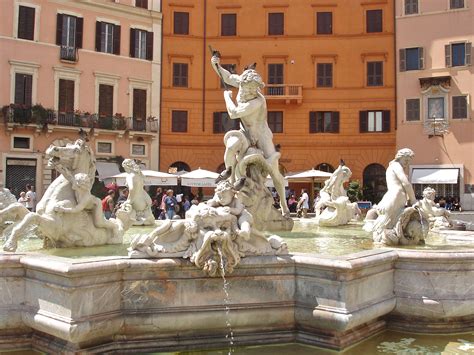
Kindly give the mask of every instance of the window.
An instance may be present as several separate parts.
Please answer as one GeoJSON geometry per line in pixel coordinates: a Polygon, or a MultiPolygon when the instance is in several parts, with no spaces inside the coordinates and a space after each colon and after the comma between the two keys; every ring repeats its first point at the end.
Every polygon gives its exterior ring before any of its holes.
{"type": "Polygon", "coordinates": [[[153,32],[149,32],[142,30],[132,28],[130,31],[130,57],[149,60],[153,60],[153,32]]]}
{"type": "Polygon", "coordinates": [[[173,86],[176,87],[188,87],[188,64],[184,63],[173,63],[173,86]]]}
{"type": "Polygon", "coordinates": [[[446,66],[449,67],[471,65],[471,46],[472,48],[470,41],[465,43],[455,43],[449,44],[445,46],[445,58],[446,66]]]}
{"type": "Polygon", "coordinates": [[[99,85],[99,117],[112,117],[113,115],[113,92],[114,88],[112,85],[100,84],[99,85]]]}
{"type": "Polygon", "coordinates": [[[144,156],[146,151],[145,149],[145,145],[143,144],[132,144],[132,150],[131,154],[134,155],[144,156]]]}
{"type": "Polygon", "coordinates": [[[450,0],[450,9],[455,9],[464,8],[464,0],[450,0]]]}
{"type": "Polygon", "coordinates": [[[390,132],[390,110],[385,110],[383,111],[360,111],[360,133],[375,132],[390,132]]]}
{"type": "Polygon", "coordinates": [[[77,48],[82,48],[83,36],[83,18],[62,14],[58,14],[57,17],[56,40],[57,45],[61,46],[60,57],[62,60],[76,61],[77,58],[76,55],[77,48]]]}
{"type": "Polygon", "coordinates": [[[378,61],[376,62],[367,62],[367,86],[383,86],[383,62],[378,61]]]}
{"type": "Polygon", "coordinates": [[[284,83],[283,70],[283,64],[269,64],[268,67],[268,84],[282,84],[284,83]]]}
{"type": "Polygon", "coordinates": [[[121,26],[109,23],[96,21],[96,38],[95,49],[99,52],[110,53],[120,55],[120,32],[121,26]]]}
{"type": "Polygon", "coordinates": [[[189,34],[189,13],[187,12],[174,12],[173,32],[174,34],[187,35],[189,34]]]}
{"type": "Polygon", "coordinates": [[[135,0],[135,6],[141,8],[148,9],[148,0],[135,0]]]}
{"type": "Polygon", "coordinates": [[[172,113],[172,132],[187,132],[188,111],[177,111],[173,110],[172,113]]]}
{"type": "Polygon", "coordinates": [[[267,116],[268,120],[268,125],[272,132],[275,133],[283,133],[283,112],[281,111],[269,111],[267,116]]]}
{"type": "Polygon", "coordinates": [[[284,33],[284,13],[269,13],[268,16],[268,35],[283,35],[284,33]]]}
{"type": "Polygon", "coordinates": [[[221,36],[235,36],[236,34],[236,14],[222,14],[221,17],[221,36]]]}
{"type": "Polygon", "coordinates": [[[30,138],[28,137],[20,137],[17,136],[13,137],[13,148],[16,149],[30,149],[30,138]]]}
{"type": "Polygon", "coordinates": [[[318,63],[317,66],[317,87],[332,87],[332,80],[333,64],[331,63],[318,63]]]}
{"type": "Polygon", "coordinates": [[[317,12],[317,34],[332,34],[332,12],[317,12]]]}
{"type": "Polygon", "coordinates": [[[97,145],[97,153],[108,154],[112,154],[112,143],[108,142],[98,142],[97,145]]]}
{"type": "Polygon", "coordinates": [[[452,118],[454,119],[458,119],[467,118],[467,96],[453,96],[452,100],[453,110],[452,118]]]}
{"type": "Polygon", "coordinates": [[[230,119],[228,113],[229,112],[214,112],[213,115],[213,133],[225,133],[231,130],[238,130],[239,128],[240,120],[238,119],[230,119]]]}
{"type": "Polygon", "coordinates": [[[33,77],[29,74],[15,73],[15,80],[14,103],[17,104],[24,105],[30,107],[32,104],[32,83],[33,77]]]}
{"type": "Polygon", "coordinates": [[[18,23],[18,38],[29,40],[34,40],[35,20],[35,8],[28,7],[24,6],[19,6],[18,23]]]}
{"type": "Polygon", "coordinates": [[[311,111],[309,117],[310,121],[309,128],[310,133],[339,133],[339,112],[331,112],[315,111],[311,111]]]}
{"type": "Polygon", "coordinates": [[[442,97],[432,97],[428,98],[428,114],[427,118],[430,119],[443,118],[445,117],[444,110],[444,98],[442,97]]]}
{"type": "Polygon", "coordinates": [[[383,14],[382,10],[367,10],[366,15],[366,29],[367,33],[373,33],[382,32],[383,25],[382,18],[382,14],[383,14]]]}
{"type": "Polygon", "coordinates": [[[377,203],[380,201],[387,190],[385,169],[382,165],[375,163],[369,165],[364,169],[363,174],[363,179],[364,195],[366,199],[372,201],[373,203],[377,203]]]}
{"type": "Polygon", "coordinates": [[[58,108],[59,114],[70,113],[74,112],[74,94],[75,82],[72,80],[59,79],[59,88],[58,95],[59,93],[58,102],[58,108]]]}
{"type": "Polygon", "coordinates": [[[401,72],[405,71],[414,70],[424,69],[424,49],[420,47],[418,48],[413,48],[401,49],[399,50],[400,64],[400,70],[401,72]]]}
{"type": "Polygon", "coordinates": [[[405,15],[417,14],[418,12],[418,0],[405,0],[405,15]]]}
{"type": "Polygon", "coordinates": [[[146,118],[147,106],[147,91],[144,89],[133,89],[133,117],[134,119],[145,120],[146,118]]]}
{"type": "Polygon", "coordinates": [[[406,121],[419,121],[420,119],[420,100],[418,99],[407,99],[406,102],[406,121]]]}

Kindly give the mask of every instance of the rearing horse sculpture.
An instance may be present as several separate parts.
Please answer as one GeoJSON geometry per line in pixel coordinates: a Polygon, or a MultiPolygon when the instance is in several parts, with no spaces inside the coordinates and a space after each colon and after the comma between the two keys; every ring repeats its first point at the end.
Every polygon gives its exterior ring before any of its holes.
{"type": "Polygon", "coordinates": [[[46,155],[49,159],[48,164],[62,174],[53,181],[36,207],[36,212],[28,212],[25,207],[16,204],[0,211],[0,221],[6,216],[16,215],[21,220],[14,226],[3,247],[4,251],[15,251],[19,239],[26,235],[29,230],[35,227],[39,237],[44,238],[46,246],[64,247],[87,246],[122,243],[123,235],[130,225],[126,211],[121,211],[119,218],[109,220],[117,226],[113,228],[98,227],[94,219],[94,212],[86,208],[79,210],[74,210],[78,203],[75,191],[76,187],[74,178],[78,174],[88,175],[88,186],[84,186],[90,192],[94,179],[96,169],[95,160],[92,152],[83,139],[79,139],[62,147],[52,145],[46,151],[46,155]],[[75,212],[63,213],[67,210],[75,212]]]}

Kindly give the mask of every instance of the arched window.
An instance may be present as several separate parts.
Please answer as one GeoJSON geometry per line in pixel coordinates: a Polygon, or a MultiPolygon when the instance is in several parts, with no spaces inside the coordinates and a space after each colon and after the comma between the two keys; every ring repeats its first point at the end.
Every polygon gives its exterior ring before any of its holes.
{"type": "Polygon", "coordinates": [[[327,163],[320,163],[322,164],[317,165],[315,169],[318,170],[325,172],[332,173],[335,171],[335,170],[332,165],[331,165],[327,163]]]}
{"type": "Polygon", "coordinates": [[[220,164],[216,171],[217,173],[221,173],[222,172],[226,169],[225,164],[226,163],[221,163],[223,164],[220,164]]]}
{"type": "Polygon", "coordinates": [[[175,163],[171,164],[168,170],[168,172],[172,173],[176,173],[181,171],[185,171],[190,172],[191,170],[188,164],[187,164],[183,162],[179,161],[177,162],[173,162],[175,163]]]}
{"type": "Polygon", "coordinates": [[[385,173],[385,169],[382,165],[375,163],[369,165],[364,169],[363,174],[363,184],[364,198],[373,202],[373,203],[377,203],[380,201],[387,190],[385,173]]]}

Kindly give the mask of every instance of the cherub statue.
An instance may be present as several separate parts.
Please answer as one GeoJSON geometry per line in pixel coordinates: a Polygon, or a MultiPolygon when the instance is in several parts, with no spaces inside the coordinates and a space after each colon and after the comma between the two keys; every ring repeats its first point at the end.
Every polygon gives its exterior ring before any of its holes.
{"type": "Polygon", "coordinates": [[[436,191],[430,187],[428,187],[423,190],[423,199],[417,202],[414,206],[418,208],[424,215],[427,220],[428,220],[430,225],[430,229],[445,228],[452,227],[452,223],[450,219],[450,212],[444,208],[442,208],[436,203],[434,201],[436,195],[436,191]]]}

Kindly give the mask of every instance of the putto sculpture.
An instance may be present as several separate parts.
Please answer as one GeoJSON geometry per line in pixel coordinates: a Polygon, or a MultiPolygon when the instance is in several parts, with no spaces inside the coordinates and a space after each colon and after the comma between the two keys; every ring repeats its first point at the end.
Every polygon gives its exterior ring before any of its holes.
{"type": "Polygon", "coordinates": [[[417,202],[415,205],[421,212],[425,218],[429,221],[429,226],[430,230],[435,229],[447,229],[452,228],[453,224],[450,217],[450,212],[446,209],[439,206],[439,204],[435,203],[434,200],[436,196],[436,192],[432,187],[428,187],[423,190],[423,199],[417,202]]]}
{"type": "Polygon", "coordinates": [[[87,145],[85,139],[81,138],[64,146],[51,145],[45,152],[49,165],[61,173],[50,185],[36,207],[36,212],[30,212],[20,204],[14,204],[0,211],[0,222],[11,217],[15,222],[2,249],[6,251],[13,251],[17,249],[18,240],[24,237],[32,228],[38,236],[44,239],[44,247],[64,247],[87,246],[122,243],[123,235],[131,225],[130,212],[125,208],[117,212],[117,217],[106,221],[100,208],[100,200],[90,194],[96,171],[95,159],[93,153],[87,145]]]}
{"type": "Polygon", "coordinates": [[[345,164],[343,160],[341,160],[340,164],[329,179],[325,181],[324,186],[320,191],[320,199],[315,207],[315,215],[316,223],[321,226],[332,226],[345,225],[358,214],[359,216],[361,213],[356,202],[351,203],[344,188],[344,183],[348,181],[352,175],[351,171],[345,164]]]}
{"type": "Polygon", "coordinates": [[[232,74],[219,65],[220,56],[215,50],[211,59],[212,66],[225,84],[239,88],[235,104],[232,98],[232,90],[224,90],[224,98],[230,119],[240,119],[240,130],[231,130],[224,136],[225,150],[224,160],[226,168],[216,180],[217,184],[214,197],[210,201],[194,206],[186,213],[185,220],[169,221],[158,227],[150,234],[137,237],[131,242],[129,257],[179,257],[190,258],[197,266],[213,276],[223,272],[231,272],[243,256],[252,255],[269,255],[284,254],[288,252],[286,243],[279,237],[274,235],[266,236],[264,231],[279,230],[291,230],[293,225],[285,199],[284,179],[278,170],[280,153],[276,150],[272,140],[272,133],[267,124],[267,111],[265,98],[260,91],[264,85],[261,77],[255,70],[255,65],[245,69],[241,75],[232,74]],[[281,198],[280,211],[273,207],[273,198],[265,183],[267,175],[271,176],[275,187],[281,198]],[[223,264],[223,271],[218,267],[223,264]]]}
{"type": "Polygon", "coordinates": [[[428,222],[416,206],[416,200],[413,188],[404,170],[408,167],[414,155],[411,149],[406,148],[399,150],[396,154],[395,159],[390,162],[386,172],[387,191],[378,205],[375,205],[367,214],[364,227],[364,231],[372,232],[374,242],[389,245],[411,245],[424,244],[424,240],[428,232],[428,222]]]}

